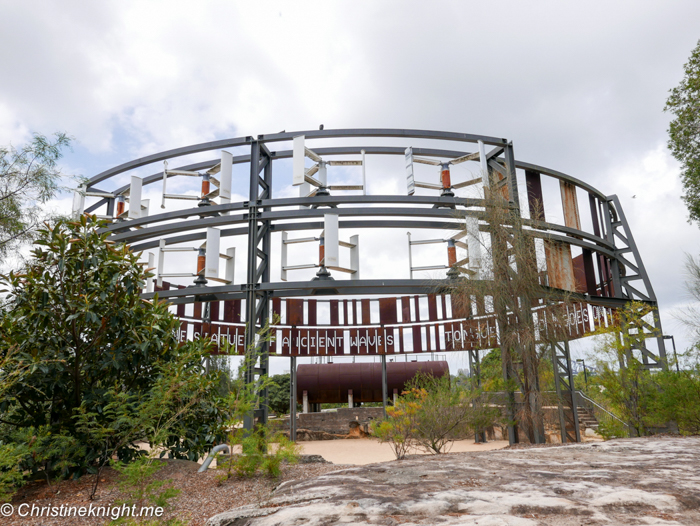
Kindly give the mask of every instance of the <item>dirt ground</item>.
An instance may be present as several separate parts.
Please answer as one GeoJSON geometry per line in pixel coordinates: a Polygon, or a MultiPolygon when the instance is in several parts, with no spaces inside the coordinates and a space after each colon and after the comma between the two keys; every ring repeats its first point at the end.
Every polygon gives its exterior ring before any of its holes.
{"type": "MultiPolygon", "coordinates": [[[[336,464],[342,464],[363,465],[394,460],[395,456],[388,443],[380,443],[377,439],[347,439],[349,440],[313,441],[300,442],[304,453],[321,455],[325,459],[336,464]]],[[[503,448],[508,446],[508,441],[493,441],[483,444],[477,444],[471,439],[454,442],[450,452],[477,452],[503,448]]]]}

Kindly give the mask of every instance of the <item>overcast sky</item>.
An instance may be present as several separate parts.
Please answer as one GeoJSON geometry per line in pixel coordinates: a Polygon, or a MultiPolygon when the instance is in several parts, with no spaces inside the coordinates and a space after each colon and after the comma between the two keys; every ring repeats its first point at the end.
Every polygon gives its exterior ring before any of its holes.
{"type": "Polygon", "coordinates": [[[3,73],[0,85],[0,144],[21,144],[34,132],[49,134],[60,129],[75,137],[74,151],[65,157],[64,172],[88,177],[121,162],[169,148],[228,137],[317,128],[375,127],[436,129],[505,137],[513,141],[517,159],[563,171],[621,199],[660,302],[665,332],[675,334],[682,348],[690,341],[672,315],[688,299],[683,291],[683,253],[700,254],[700,231],[686,222],[687,213],[680,199],[679,168],[665,147],[669,116],[662,111],[668,91],[682,79],[683,66],[700,37],[700,3],[696,1],[609,1],[601,2],[523,1],[477,2],[414,1],[235,2],[121,1],[117,2],[0,0],[0,44],[3,73]]]}

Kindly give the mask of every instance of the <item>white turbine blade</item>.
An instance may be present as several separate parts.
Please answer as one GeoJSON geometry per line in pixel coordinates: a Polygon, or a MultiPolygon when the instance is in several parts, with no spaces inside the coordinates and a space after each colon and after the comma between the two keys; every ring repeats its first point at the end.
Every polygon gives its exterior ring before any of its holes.
{"type": "Polygon", "coordinates": [[[363,183],[362,185],[363,195],[366,195],[366,167],[365,150],[361,150],[362,160],[362,179],[363,183]]]}
{"type": "Polygon", "coordinates": [[[81,184],[74,192],[72,209],[73,217],[76,219],[80,217],[84,212],[85,196],[84,192],[85,186],[81,184]]]}
{"type": "Polygon", "coordinates": [[[227,249],[226,253],[227,259],[225,263],[225,280],[229,283],[233,283],[234,279],[235,271],[235,246],[227,249]]]}
{"type": "Polygon", "coordinates": [[[405,166],[407,181],[407,187],[408,195],[414,195],[415,191],[414,173],[413,166],[413,159],[412,148],[408,147],[405,151],[405,166]]]}
{"type": "Polygon", "coordinates": [[[324,214],[324,247],[325,267],[339,267],[339,216],[336,214],[324,214]]]}
{"type": "MultiPolygon", "coordinates": [[[[146,271],[149,272],[155,269],[155,257],[153,253],[149,252],[147,257],[148,259],[147,267],[146,271]]],[[[154,280],[152,276],[146,280],[146,292],[149,293],[153,292],[154,286],[154,280]]]]}
{"type": "Polygon", "coordinates": [[[142,186],[143,180],[136,176],[131,176],[130,195],[128,217],[131,219],[139,219],[142,215],[141,201],[142,193],[142,186]]]}
{"type": "Polygon", "coordinates": [[[333,166],[360,166],[363,164],[362,161],[340,160],[336,160],[338,161],[327,161],[326,164],[333,166]]]}
{"type": "Polygon", "coordinates": [[[293,137],[293,185],[296,186],[303,184],[305,175],[305,150],[304,143],[305,137],[303,136],[293,137]]]}
{"type": "Polygon", "coordinates": [[[161,209],[165,208],[166,191],[167,179],[167,171],[168,165],[167,161],[164,161],[164,165],[162,182],[163,182],[162,188],[162,192],[161,209]]]}
{"type": "Polygon", "coordinates": [[[194,177],[200,177],[201,175],[199,172],[182,170],[168,170],[165,172],[169,175],[176,175],[194,177]]]}
{"type": "Polygon", "coordinates": [[[213,228],[207,228],[205,265],[205,278],[218,278],[219,264],[220,234],[220,230],[213,228]]]}
{"type": "Polygon", "coordinates": [[[221,153],[219,192],[220,200],[221,204],[229,203],[231,198],[232,180],[232,154],[223,150],[221,153]]]}
{"type": "Polygon", "coordinates": [[[480,158],[479,156],[481,168],[483,183],[485,188],[490,188],[489,175],[488,162],[486,158],[485,146],[483,142],[479,140],[478,143],[480,158]]]}
{"type": "Polygon", "coordinates": [[[465,156],[458,157],[450,161],[450,164],[454,164],[453,165],[462,163],[468,161],[474,160],[478,160],[480,158],[480,154],[477,152],[478,153],[474,153],[463,155],[465,156]]]}
{"type": "Polygon", "coordinates": [[[470,269],[478,269],[481,265],[481,242],[479,233],[478,218],[469,216],[465,218],[465,223],[467,234],[467,240],[469,264],[470,269]]]}
{"type": "Polygon", "coordinates": [[[428,183],[419,182],[415,182],[415,187],[430,189],[442,190],[440,189],[444,188],[440,185],[428,183]]]}
{"type": "Polygon", "coordinates": [[[156,273],[157,283],[158,286],[161,287],[163,282],[162,277],[164,269],[165,250],[166,242],[165,238],[159,241],[159,253],[157,269],[156,273]]]}
{"type": "Polygon", "coordinates": [[[413,161],[417,163],[431,165],[435,166],[439,166],[443,164],[438,161],[433,160],[419,157],[413,157],[413,161]]]}
{"type": "Polygon", "coordinates": [[[356,280],[360,280],[360,270],[359,247],[359,235],[355,235],[350,237],[350,244],[352,245],[350,249],[350,267],[353,272],[350,279],[356,280]]]}

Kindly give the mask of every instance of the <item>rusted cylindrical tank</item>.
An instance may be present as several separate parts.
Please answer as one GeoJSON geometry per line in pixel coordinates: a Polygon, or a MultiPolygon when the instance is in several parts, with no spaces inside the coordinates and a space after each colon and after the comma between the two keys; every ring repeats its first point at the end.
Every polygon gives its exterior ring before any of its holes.
{"type": "MultiPolygon", "coordinates": [[[[308,403],[348,403],[348,391],[352,390],[354,402],[382,402],[382,363],[332,363],[330,364],[300,364],[297,369],[297,400],[303,400],[303,392],[307,390],[308,403]]],[[[401,393],[406,383],[419,372],[439,377],[450,374],[447,361],[422,361],[420,362],[387,362],[387,378],[388,398],[392,398],[394,389],[401,393]]]]}

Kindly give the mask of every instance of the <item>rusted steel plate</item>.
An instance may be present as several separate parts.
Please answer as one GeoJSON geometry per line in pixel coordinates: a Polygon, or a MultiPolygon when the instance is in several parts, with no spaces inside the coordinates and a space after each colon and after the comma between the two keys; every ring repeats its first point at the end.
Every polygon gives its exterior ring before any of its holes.
{"type": "Polygon", "coordinates": [[[212,301],[214,302],[210,302],[210,309],[211,321],[219,321],[220,302],[218,301],[212,301]]]}
{"type": "Polygon", "coordinates": [[[241,320],[241,300],[225,300],[224,303],[224,312],[223,321],[233,323],[239,323],[241,320]]]}
{"type": "Polygon", "coordinates": [[[576,287],[570,245],[545,239],[544,244],[548,278],[550,287],[576,292],[576,287]]]}
{"type": "Polygon", "coordinates": [[[541,176],[539,173],[527,170],[525,173],[527,194],[529,210],[531,219],[536,220],[545,221],[544,205],[544,201],[541,183],[541,176]]]}
{"type": "Polygon", "coordinates": [[[401,322],[406,323],[412,321],[410,311],[410,296],[405,296],[401,298],[401,322]]]}
{"type": "Polygon", "coordinates": [[[300,299],[287,299],[287,325],[298,326],[304,325],[303,316],[303,306],[304,301],[300,299]]]}
{"type": "Polygon", "coordinates": [[[565,226],[579,230],[581,230],[581,224],[577,200],[576,187],[572,184],[566,181],[560,180],[560,187],[564,217],[565,226]]]}
{"type": "Polygon", "coordinates": [[[196,302],[194,303],[193,312],[193,318],[196,319],[201,319],[202,317],[202,303],[200,302],[196,302]]]}
{"type": "MultiPolygon", "coordinates": [[[[349,390],[353,391],[353,400],[360,403],[377,402],[382,402],[382,368],[381,363],[334,364],[300,364],[297,369],[297,399],[302,399],[305,390],[310,403],[347,403],[349,390]]],[[[400,394],[405,389],[405,385],[419,372],[438,377],[450,374],[447,362],[441,361],[411,362],[388,362],[387,364],[387,387],[390,394],[395,388],[400,394]]]]}
{"type": "Polygon", "coordinates": [[[384,325],[387,324],[397,324],[397,303],[396,298],[390,298],[383,298],[379,299],[379,304],[380,324],[384,325]]]}
{"type": "Polygon", "coordinates": [[[307,325],[312,326],[317,326],[317,301],[313,299],[309,299],[307,302],[307,325]]]}
{"type": "Polygon", "coordinates": [[[362,322],[360,322],[364,325],[369,325],[371,322],[370,303],[370,299],[361,299],[362,322]]]}
{"type": "Polygon", "coordinates": [[[433,321],[438,320],[437,303],[435,294],[430,294],[427,296],[428,302],[428,320],[433,321]]]}

